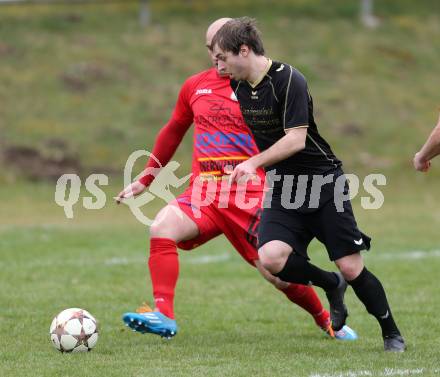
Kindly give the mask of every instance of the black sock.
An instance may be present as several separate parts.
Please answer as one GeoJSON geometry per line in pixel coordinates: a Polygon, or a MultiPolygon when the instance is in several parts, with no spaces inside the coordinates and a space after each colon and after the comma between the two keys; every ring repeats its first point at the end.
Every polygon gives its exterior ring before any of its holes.
{"type": "Polygon", "coordinates": [[[378,321],[381,327],[383,337],[393,335],[401,335],[394,320],[389,307],[385,292],[381,283],[375,276],[364,267],[358,277],[351,281],[347,281],[353,288],[356,295],[365,306],[368,312],[374,316],[378,321]]]}
{"type": "Polygon", "coordinates": [[[296,253],[292,252],[289,256],[283,269],[274,275],[280,278],[281,280],[294,283],[307,285],[311,283],[316,286],[320,287],[327,291],[331,290],[337,287],[339,283],[339,277],[334,273],[323,270],[309,263],[309,261],[304,257],[296,253]]]}
{"type": "Polygon", "coordinates": [[[310,282],[314,285],[320,287],[326,291],[330,291],[336,288],[339,284],[339,278],[337,274],[329,271],[323,270],[316,266],[308,263],[309,272],[310,276],[310,282]]]}

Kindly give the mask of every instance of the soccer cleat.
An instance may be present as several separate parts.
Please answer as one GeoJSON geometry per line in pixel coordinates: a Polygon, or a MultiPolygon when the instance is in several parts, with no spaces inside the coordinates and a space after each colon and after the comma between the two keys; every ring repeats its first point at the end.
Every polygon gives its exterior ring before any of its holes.
{"type": "Polygon", "coordinates": [[[145,304],[137,309],[135,313],[131,312],[125,313],[122,318],[124,323],[134,331],[139,332],[143,334],[150,333],[158,335],[163,338],[170,339],[177,334],[178,328],[175,320],[169,318],[160,312],[158,311],[154,311],[145,304]]]}
{"type": "Polygon", "coordinates": [[[330,305],[330,315],[332,323],[332,326],[335,331],[341,330],[345,324],[346,319],[348,315],[348,311],[344,303],[344,295],[347,288],[347,284],[343,276],[339,273],[335,273],[339,280],[338,286],[334,289],[325,293],[327,297],[330,305]]]}
{"type": "Polygon", "coordinates": [[[388,336],[384,336],[384,350],[388,352],[403,352],[406,350],[406,346],[403,337],[399,335],[392,335],[388,336]]]}
{"type": "Polygon", "coordinates": [[[334,331],[330,324],[326,327],[321,327],[321,329],[325,332],[328,337],[333,338],[337,340],[349,341],[358,339],[358,336],[356,332],[348,326],[344,325],[342,329],[338,331],[334,331]]]}
{"type": "Polygon", "coordinates": [[[324,308],[322,311],[317,314],[313,315],[315,322],[321,330],[322,329],[329,337],[334,338],[334,332],[332,326],[331,327],[330,314],[324,308]]]}
{"type": "Polygon", "coordinates": [[[333,328],[332,329],[331,324],[327,324],[329,325],[326,327],[321,327],[321,328],[327,335],[328,336],[331,338],[335,338],[335,334],[333,328]]]}
{"type": "Polygon", "coordinates": [[[357,340],[358,336],[356,332],[348,326],[344,325],[341,330],[335,331],[334,332],[334,336],[336,340],[350,341],[357,340]]]}

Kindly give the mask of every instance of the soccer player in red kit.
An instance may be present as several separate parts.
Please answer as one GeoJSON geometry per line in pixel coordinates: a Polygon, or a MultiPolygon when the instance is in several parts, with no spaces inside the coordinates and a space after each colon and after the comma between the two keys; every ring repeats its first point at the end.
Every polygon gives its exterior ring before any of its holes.
{"type": "MultiPolygon", "coordinates": [[[[234,247],[247,262],[258,269],[262,276],[287,296],[290,301],[298,305],[312,315],[317,325],[331,336],[339,339],[350,340],[357,338],[356,333],[347,326],[335,334],[331,327],[329,313],[324,309],[313,287],[283,282],[263,268],[258,258],[256,237],[264,190],[264,170],[258,170],[258,180],[239,185],[225,185],[226,171],[259,152],[248,128],[244,122],[236,99],[230,87],[228,74],[212,68],[187,78],[181,89],[172,117],[158,134],[152,153],[157,160],[150,158],[146,166],[145,172],[157,170],[160,166],[165,166],[170,160],[190,126],[194,123],[194,143],[192,163],[192,175],[189,186],[184,192],[160,211],[150,229],[150,247],[149,266],[155,304],[154,311],[144,304],[134,313],[124,313],[123,320],[129,326],[140,333],[152,333],[168,338],[175,336],[178,330],[174,314],[174,295],[179,269],[177,248],[191,250],[221,234],[225,235],[234,247]],[[222,191],[228,193],[222,199],[222,191]]],[[[146,173],[142,177],[125,188],[118,196],[117,201],[142,193],[154,181],[155,175],[146,173]]],[[[206,44],[215,67],[216,62],[211,53],[210,46],[213,36],[229,19],[223,17],[209,26],[206,36],[206,44]]]]}

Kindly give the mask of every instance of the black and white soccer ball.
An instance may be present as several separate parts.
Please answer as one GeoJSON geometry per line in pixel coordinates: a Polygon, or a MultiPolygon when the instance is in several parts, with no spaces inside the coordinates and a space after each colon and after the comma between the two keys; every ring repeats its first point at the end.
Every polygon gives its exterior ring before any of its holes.
{"type": "Polygon", "coordinates": [[[77,308],[69,308],[59,313],[53,320],[50,326],[50,338],[54,347],[61,352],[80,352],[89,351],[95,347],[98,339],[98,325],[96,320],[88,311],[77,308]]]}

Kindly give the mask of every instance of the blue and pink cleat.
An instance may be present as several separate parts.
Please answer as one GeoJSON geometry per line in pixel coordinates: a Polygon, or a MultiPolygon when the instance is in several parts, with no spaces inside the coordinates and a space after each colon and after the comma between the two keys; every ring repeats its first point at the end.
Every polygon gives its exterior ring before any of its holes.
{"type": "Polygon", "coordinates": [[[167,339],[170,339],[176,335],[178,331],[178,328],[175,320],[168,317],[158,311],[154,311],[145,304],[134,312],[125,313],[122,317],[123,322],[134,331],[144,334],[149,333],[155,334],[167,339]]]}
{"type": "Polygon", "coordinates": [[[335,331],[334,330],[334,335],[335,339],[340,340],[350,341],[357,340],[358,338],[358,336],[356,332],[348,326],[346,325],[344,325],[341,330],[335,331]]]}

